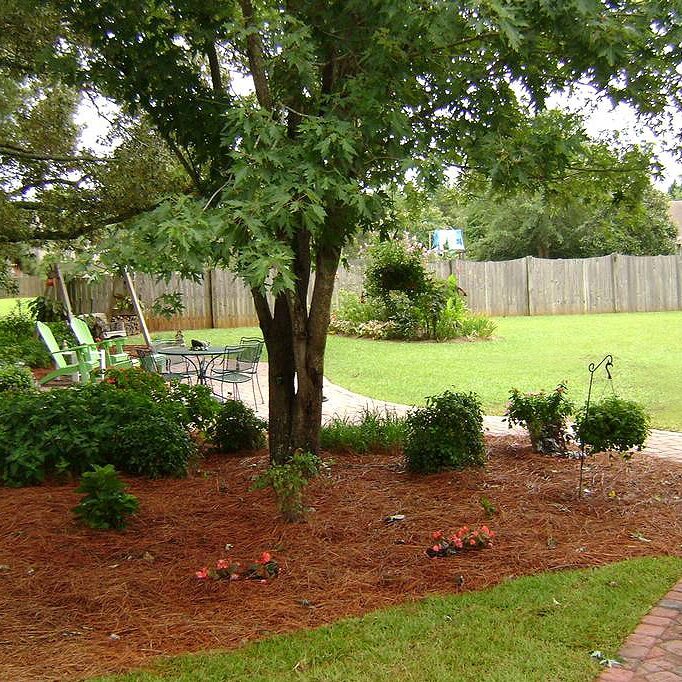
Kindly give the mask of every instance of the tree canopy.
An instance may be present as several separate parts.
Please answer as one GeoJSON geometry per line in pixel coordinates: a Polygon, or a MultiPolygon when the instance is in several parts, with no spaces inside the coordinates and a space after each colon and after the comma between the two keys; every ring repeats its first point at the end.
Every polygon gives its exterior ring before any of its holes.
{"type": "MultiPolygon", "coordinates": [[[[548,93],[584,81],[613,101],[631,103],[645,116],[657,117],[680,104],[680,1],[492,0],[484,2],[434,0],[346,0],[342,2],[245,0],[117,0],[54,0],[48,4],[61,18],[48,69],[70,85],[90,89],[120,104],[129,116],[145,116],[178,160],[191,183],[191,190],[162,202],[143,217],[119,222],[129,241],[115,256],[118,261],[164,275],[171,269],[198,276],[207,264],[224,264],[236,270],[250,286],[269,353],[270,391],[270,447],[273,458],[286,457],[294,448],[318,449],[324,351],[334,279],[342,248],[361,230],[379,223],[390,202],[383,188],[410,171],[418,182],[434,182],[447,164],[492,171],[496,183],[525,183],[526,145],[509,158],[491,157],[500,137],[525,128],[528,114],[543,107],[548,93]],[[237,75],[247,78],[253,91],[241,95],[234,85],[237,75]]],[[[559,168],[571,159],[567,150],[536,148],[548,166],[559,168]]],[[[25,9],[35,3],[15,1],[25,9]]]]}

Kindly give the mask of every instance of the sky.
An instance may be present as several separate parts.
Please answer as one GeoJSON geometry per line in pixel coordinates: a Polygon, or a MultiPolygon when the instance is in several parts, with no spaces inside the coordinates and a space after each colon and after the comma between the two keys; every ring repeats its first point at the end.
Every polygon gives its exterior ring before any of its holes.
{"type": "MultiPolygon", "coordinates": [[[[604,101],[597,101],[589,87],[577,87],[571,95],[563,93],[552,96],[547,103],[548,107],[562,108],[583,115],[588,134],[595,138],[605,133],[618,132],[621,139],[626,142],[637,143],[651,143],[659,160],[663,166],[662,177],[653,179],[655,186],[662,190],[666,190],[674,180],[682,179],[682,160],[665,149],[675,145],[675,136],[673,131],[662,137],[657,137],[651,132],[638,126],[634,110],[624,105],[614,108],[604,101]]],[[[78,123],[86,127],[81,140],[86,147],[101,153],[106,151],[106,147],[99,144],[98,139],[107,131],[107,124],[89,100],[84,100],[77,117],[78,123]]],[[[252,89],[250,79],[236,78],[232,85],[235,91],[242,95],[252,89]]],[[[682,131],[682,113],[677,113],[674,122],[678,136],[682,131]]],[[[102,100],[97,104],[104,113],[110,113],[116,109],[102,100]]]]}
{"type": "Polygon", "coordinates": [[[625,105],[619,105],[615,108],[605,100],[596,100],[592,90],[586,87],[578,87],[572,96],[565,93],[558,94],[550,98],[547,106],[554,106],[584,115],[587,133],[592,137],[597,138],[604,133],[618,132],[621,141],[640,144],[647,143],[652,144],[656,155],[663,168],[662,177],[658,179],[654,178],[654,183],[659,189],[666,190],[674,180],[679,180],[682,176],[682,159],[667,150],[676,146],[676,133],[678,137],[682,131],[682,113],[677,113],[672,117],[675,130],[671,129],[663,136],[659,136],[638,124],[634,109],[625,105]]]}

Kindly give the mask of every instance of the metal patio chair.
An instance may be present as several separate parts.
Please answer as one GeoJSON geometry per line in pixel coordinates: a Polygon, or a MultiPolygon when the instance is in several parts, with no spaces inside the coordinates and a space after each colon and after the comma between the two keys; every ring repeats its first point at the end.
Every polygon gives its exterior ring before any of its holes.
{"type": "Polygon", "coordinates": [[[239,400],[239,385],[244,383],[251,382],[255,409],[257,410],[257,402],[255,388],[257,384],[262,405],[264,401],[258,378],[258,367],[264,344],[263,339],[243,337],[237,349],[226,347],[225,353],[220,362],[213,365],[209,378],[221,384],[221,398],[225,398],[223,388],[225,384],[232,384],[232,398],[239,400]]]}

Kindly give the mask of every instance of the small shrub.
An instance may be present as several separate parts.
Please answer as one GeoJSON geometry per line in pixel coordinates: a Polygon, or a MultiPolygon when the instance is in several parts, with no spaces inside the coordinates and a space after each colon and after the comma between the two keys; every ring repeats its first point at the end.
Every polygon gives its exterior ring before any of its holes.
{"type": "Polygon", "coordinates": [[[184,426],[193,427],[205,434],[209,433],[214,427],[217,416],[221,409],[221,405],[214,398],[209,386],[201,385],[190,385],[174,381],[170,385],[168,391],[168,399],[183,406],[185,413],[184,426]]]}
{"type": "Polygon", "coordinates": [[[409,412],[406,421],[406,432],[405,455],[408,467],[412,472],[431,473],[450,468],[461,468],[473,465],[482,465],[485,460],[485,452],[483,436],[483,420],[481,404],[475,393],[467,394],[445,391],[443,394],[426,398],[426,406],[409,412]]]}
{"type": "Polygon", "coordinates": [[[360,414],[360,419],[355,421],[348,417],[335,417],[321,428],[321,448],[328,450],[338,450],[354,452],[359,454],[381,451],[393,451],[402,447],[405,439],[405,418],[387,411],[382,413],[366,409],[360,414]]]}
{"type": "Polygon", "coordinates": [[[542,391],[537,393],[522,393],[517,389],[512,389],[505,415],[509,423],[510,428],[514,425],[519,424],[528,430],[533,451],[546,454],[565,453],[567,440],[566,421],[568,417],[573,411],[573,405],[566,396],[567,390],[565,384],[561,384],[549,395],[542,391]]]}
{"type": "Polygon", "coordinates": [[[320,472],[322,463],[315,454],[296,451],[289,462],[282,464],[271,464],[266,471],[254,481],[252,489],[264,489],[271,486],[276,496],[278,508],[286,522],[293,522],[299,520],[302,516],[304,511],[303,500],[303,490],[310,480],[320,472]]]}
{"type": "Polygon", "coordinates": [[[127,473],[153,478],[170,477],[182,477],[186,475],[189,463],[196,454],[196,446],[180,423],[154,406],[137,414],[135,420],[118,428],[113,435],[110,459],[127,473]]]}
{"type": "Polygon", "coordinates": [[[144,394],[156,400],[162,400],[168,397],[169,390],[163,378],[160,374],[149,371],[140,367],[124,367],[122,368],[111,368],[106,370],[104,381],[111,384],[117,388],[127,390],[133,390],[144,394]]]}
{"type": "Polygon", "coordinates": [[[576,434],[581,443],[590,447],[592,452],[599,452],[611,450],[626,452],[635,448],[641,450],[649,434],[650,428],[650,419],[644,408],[638,403],[612,396],[599,402],[591,404],[587,416],[583,407],[576,417],[576,434]]]}
{"type": "Polygon", "coordinates": [[[138,500],[131,494],[125,492],[125,488],[114,467],[110,464],[102,467],[94,466],[92,471],[83,473],[77,492],[86,494],[73,510],[75,515],[91,528],[103,530],[112,529],[123,529],[127,522],[127,517],[135,513],[139,506],[138,500]]]}
{"type": "Polygon", "coordinates": [[[267,422],[259,418],[251,408],[240,401],[228,400],[221,406],[216,418],[215,426],[212,433],[212,440],[222,452],[234,452],[242,450],[254,450],[265,446],[265,437],[264,432],[267,427],[267,422]]]}
{"type": "Polygon", "coordinates": [[[32,373],[28,368],[16,365],[0,365],[0,392],[7,391],[30,391],[35,389],[35,384],[32,373]]]}

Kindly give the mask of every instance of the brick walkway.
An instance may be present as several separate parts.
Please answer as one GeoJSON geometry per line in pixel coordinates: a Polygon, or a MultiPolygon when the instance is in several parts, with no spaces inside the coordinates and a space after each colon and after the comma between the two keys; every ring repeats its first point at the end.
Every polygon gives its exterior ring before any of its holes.
{"type": "Polygon", "coordinates": [[[673,682],[682,680],[682,579],[661,601],[646,615],[633,634],[629,636],[619,653],[619,658],[623,660],[623,665],[605,670],[599,677],[599,682],[673,682]]]}
{"type": "MultiPolygon", "coordinates": [[[[666,596],[642,621],[635,631],[626,641],[618,654],[624,665],[604,670],[597,682],[682,682],[682,579],[666,596]]],[[[353,393],[325,379],[324,388],[323,421],[335,416],[351,418],[360,414],[365,410],[390,410],[402,415],[408,410],[408,406],[380,401],[353,393]]],[[[669,459],[682,463],[682,433],[652,430],[643,452],[648,455],[669,459]]],[[[509,429],[507,423],[497,416],[486,416],[483,421],[486,432],[492,435],[505,435],[514,434],[525,438],[525,430],[519,428],[509,429]]],[[[265,401],[264,405],[257,401],[255,405],[260,416],[267,418],[267,364],[259,367],[259,378],[265,401]]],[[[240,397],[254,408],[250,387],[243,385],[240,397]]]]}

